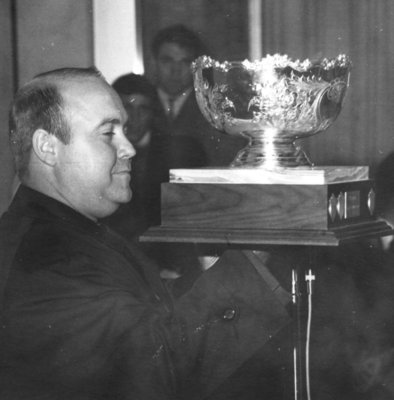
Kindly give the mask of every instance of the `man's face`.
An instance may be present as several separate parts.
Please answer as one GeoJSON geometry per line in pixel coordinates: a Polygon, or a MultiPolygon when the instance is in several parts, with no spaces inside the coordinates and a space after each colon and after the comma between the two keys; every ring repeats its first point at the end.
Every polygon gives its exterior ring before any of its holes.
{"type": "Polygon", "coordinates": [[[55,170],[58,194],[73,208],[92,219],[100,218],[111,214],[118,208],[119,204],[127,202],[131,199],[130,180],[131,159],[135,154],[135,150],[125,135],[125,127],[127,120],[127,116],[120,99],[113,89],[98,79],[89,78],[87,79],[67,82],[60,88],[65,104],[65,116],[69,126],[71,139],[69,144],[59,143],[57,161],[55,170]]]}
{"type": "Polygon", "coordinates": [[[153,109],[152,102],[148,96],[138,93],[128,95],[121,95],[122,102],[128,115],[127,137],[133,145],[137,144],[147,132],[151,130],[153,121],[153,109]]]}
{"type": "Polygon", "coordinates": [[[190,67],[194,57],[193,56],[192,52],[187,49],[181,47],[174,43],[164,43],[159,50],[156,62],[157,66],[157,75],[159,88],[160,86],[167,94],[175,96],[180,94],[193,85],[193,80],[190,67]]]}

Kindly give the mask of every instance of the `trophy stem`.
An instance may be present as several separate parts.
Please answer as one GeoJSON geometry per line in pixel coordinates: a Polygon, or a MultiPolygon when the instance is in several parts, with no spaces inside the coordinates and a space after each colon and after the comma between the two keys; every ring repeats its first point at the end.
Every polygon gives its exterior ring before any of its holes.
{"type": "Polygon", "coordinates": [[[279,167],[312,166],[312,164],[300,146],[296,146],[294,142],[290,139],[282,138],[280,140],[276,134],[274,138],[268,138],[264,131],[260,132],[254,132],[250,133],[246,132],[242,133],[250,140],[246,147],[239,151],[233,162],[231,163],[230,167],[237,168],[254,168],[271,169],[279,167]]]}

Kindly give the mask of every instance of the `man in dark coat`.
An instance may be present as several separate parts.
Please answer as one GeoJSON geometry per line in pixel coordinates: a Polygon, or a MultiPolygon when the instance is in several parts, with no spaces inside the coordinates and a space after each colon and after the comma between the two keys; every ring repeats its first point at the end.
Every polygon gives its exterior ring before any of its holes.
{"type": "MultiPolygon", "coordinates": [[[[183,288],[181,279],[175,296],[162,284],[155,265],[137,249],[98,221],[131,199],[130,178],[130,162],[135,152],[125,133],[127,115],[117,94],[94,69],[66,68],[39,75],[18,91],[10,112],[10,140],[21,185],[9,209],[0,219],[1,324],[0,337],[0,398],[9,400],[32,399],[134,399],[200,399],[212,397],[228,378],[253,360],[252,366],[263,366],[263,370],[270,370],[269,357],[256,360],[256,354],[276,354],[275,340],[289,327],[289,317],[285,307],[255,269],[242,258],[242,253],[228,252],[212,267],[196,276],[193,284],[183,288]]],[[[264,384],[271,399],[281,390],[281,379],[264,384]]],[[[247,389],[241,392],[247,397],[247,389]]]]}

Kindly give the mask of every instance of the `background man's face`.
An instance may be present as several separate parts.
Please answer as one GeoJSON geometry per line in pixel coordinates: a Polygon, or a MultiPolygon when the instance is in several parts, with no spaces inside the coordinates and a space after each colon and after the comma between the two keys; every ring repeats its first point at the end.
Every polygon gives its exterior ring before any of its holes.
{"type": "Polygon", "coordinates": [[[65,115],[69,125],[72,140],[67,145],[59,144],[58,162],[56,166],[56,176],[60,195],[76,210],[93,219],[100,218],[110,214],[116,210],[120,203],[128,202],[131,198],[131,192],[129,184],[130,179],[131,157],[135,155],[135,150],[125,135],[125,126],[127,119],[127,114],[118,95],[108,86],[98,79],[89,79],[67,82],[60,88],[65,102],[65,115]]]}
{"type": "Polygon", "coordinates": [[[193,80],[190,67],[194,57],[191,51],[185,48],[183,48],[174,43],[164,43],[160,48],[157,58],[157,75],[159,87],[169,94],[175,96],[180,94],[193,85],[193,80]]]}
{"type": "Polygon", "coordinates": [[[121,95],[122,102],[128,115],[127,133],[127,137],[133,145],[138,143],[146,133],[151,130],[153,121],[153,107],[152,102],[148,96],[138,93],[128,95],[121,95]]]}

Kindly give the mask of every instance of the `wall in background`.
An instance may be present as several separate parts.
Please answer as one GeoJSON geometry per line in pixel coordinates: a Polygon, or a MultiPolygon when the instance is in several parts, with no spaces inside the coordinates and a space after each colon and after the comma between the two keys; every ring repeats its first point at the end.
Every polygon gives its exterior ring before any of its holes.
{"type": "Polygon", "coordinates": [[[262,15],[263,27],[262,38],[263,54],[283,53],[299,59],[310,58],[334,57],[342,53],[349,55],[353,63],[349,89],[340,115],[331,127],[326,131],[303,141],[313,161],[318,165],[369,165],[373,170],[377,165],[389,152],[394,151],[394,74],[392,73],[394,64],[394,2],[390,0],[329,0],[263,0],[262,15]]]}
{"type": "Polygon", "coordinates": [[[11,156],[8,141],[8,113],[9,103],[12,97],[14,88],[13,51],[12,53],[12,33],[11,0],[2,0],[0,3],[0,24],[2,33],[0,36],[0,95],[0,187],[0,214],[4,211],[11,198],[11,189],[13,177],[13,169],[11,156]]]}
{"type": "Polygon", "coordinates": [[[93,41],[92,18],[92,7],[91,0],[40,0],[36,1],[26,0],[16,0],[16,16],[18,63],[19,86],[31,79],[35,74],[52,69],[68,66],[85,67],[93,65],[93,41]]]}
{"type": "Polygon", "coordinates": [[[104,75],[107,80],[111,83],[118,77],[131,71],[138,74],[144,74],[144,69],[139,25],[137,22],[137,9],[135,0],[117,0],[110,5],[110,0],[93,0],[94,63],[104,75]]]}

